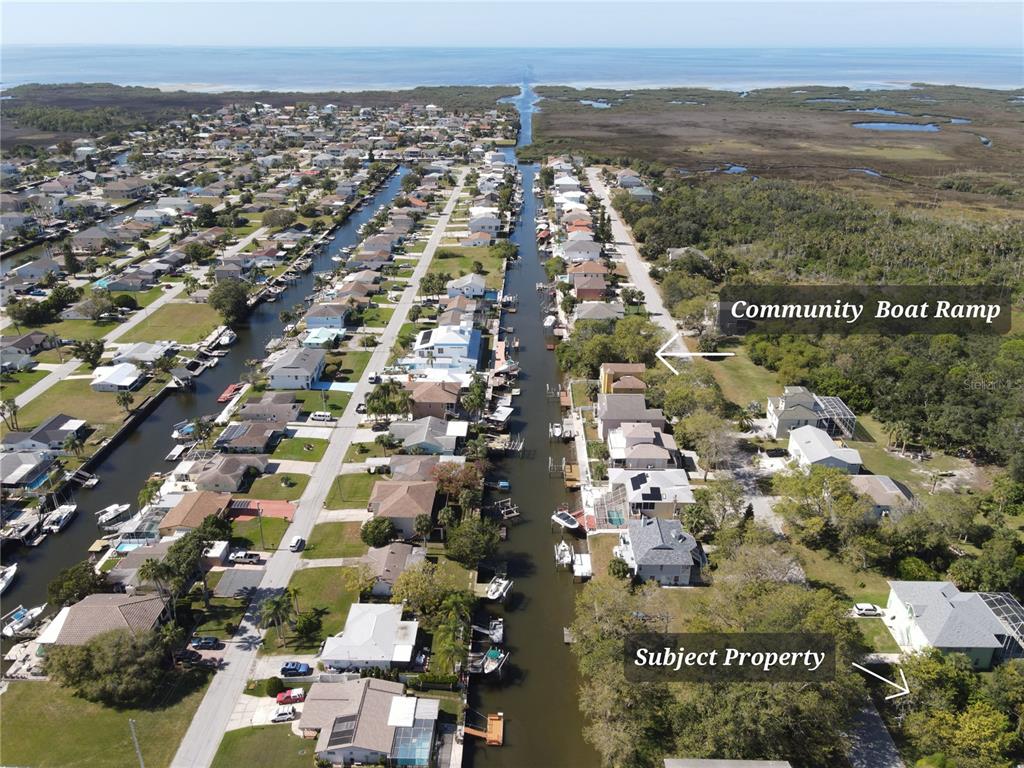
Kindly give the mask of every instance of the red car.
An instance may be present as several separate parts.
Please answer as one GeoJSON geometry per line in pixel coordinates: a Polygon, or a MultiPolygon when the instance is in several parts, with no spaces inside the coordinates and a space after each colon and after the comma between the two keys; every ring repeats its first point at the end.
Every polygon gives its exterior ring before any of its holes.
{"type": "Polygon", "coordinates": [[[304,701],[305,695],[305,691],[301,688],[296,688],[281,692],[277,695],[276,700],[278,705],[291,704],[298,703],[304,701]]]}

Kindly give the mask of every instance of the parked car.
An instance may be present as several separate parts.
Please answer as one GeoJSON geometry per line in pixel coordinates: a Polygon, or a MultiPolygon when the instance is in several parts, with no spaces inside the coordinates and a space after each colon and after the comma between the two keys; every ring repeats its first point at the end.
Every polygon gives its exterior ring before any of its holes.
{"type": "Polygon", "coordinates": [[[371,371],[368,376],[368,383],[373,384],[380,383],[381,379],[379,375],[375,372],[371,371]]]}
{"type": "Polygon", "coordinates": [[[881,616],[881,610],[875,605],[868,603],[857,603],[854,607],[854,611],[857,616],[866,617],[881,616]]]}
{"type": "Polygon", "coordinates": [[[289,545],[289,549],[293,552],[297,552],[301,551],[304,547],[306,542],[304,538],[300,536],[294,536],[289,545]]]}
{"type": "Polygon", "coordinates": [[[290,721],[296,718],[296,708],[292,705],[277,706],[271,721],[273,723],[278,723],[290,721]]]}
{"type": "Polygon", "coordinates": [[[306,693],[304,689],[300,688],[295,688],[281,692],[277,695],[276,700],[278,705],[282,705],[298,703],[304,701],[306,693]]]}
{"type": "Polygon", "coordinates": [[[176,652],[174,656],[176,662],[183,664],[195,664],[201,662],[203,657],[196,651],[191,649],[186,649],[176,652]]]}
{"type": "Polygon", "coordinates": [[[364,414],[368,411],[365,402],[360,402],[356,407],[356,412],[360,414],[364,414]]]}
{"type": "Polygon", "coordinates": [[[260,556],[257,552],[247,551],[242,551],[234,552],[229,555],[229,560],[233,563],[254,564],[258,564],[261,560],[260,556]]]}
{"type": "Polygon", "coordinates": [[[310,414],[309,420],[321,422],[332,421],[335,419],[330,412],[324,411],[317,411],[310,414]]]}
{"type": "Polygon", "coordinates": [[[293,661],[289,661],[282,664],[279,673],[281,677],[291,677],[306,676],[310,674],[312,670],[309,664],[293,661]]]}
{"type": "Polygon", "coordinates": [[[190,648],[197,650],[203,650],[216,649],[222,646],[218,638],[210,636],[198,636],[192,638],[190,641],[190,648]]]}

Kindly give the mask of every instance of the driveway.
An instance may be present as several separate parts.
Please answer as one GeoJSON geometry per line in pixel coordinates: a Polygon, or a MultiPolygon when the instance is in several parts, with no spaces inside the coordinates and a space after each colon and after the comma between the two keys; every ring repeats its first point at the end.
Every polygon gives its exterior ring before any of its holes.
{"type": "Polygon", "coordinates": [[[874,704],[869,702],[854,718],[852,725],[852,732],[848,734],[851,744],[847,756],[852,768],[905,768],[895,744],[874,704]]]}

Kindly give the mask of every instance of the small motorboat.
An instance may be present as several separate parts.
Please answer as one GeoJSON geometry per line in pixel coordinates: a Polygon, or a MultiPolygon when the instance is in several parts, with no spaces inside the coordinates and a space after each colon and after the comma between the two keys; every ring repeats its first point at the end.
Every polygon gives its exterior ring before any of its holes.
{"type": "Polygon", "coordinates": [[[84,488],[92,488],[99,484],[100,479],[97,475],[92,475],[82,484],[84,488]]]}
{"type": "Polygon", "coordinates": [[[501,601],[505,599],[509,593],[513,584],[512,580],[496,574],[489,583],[486,592],[486,598],[495,601],[501,601]]]}
{"type": "Polygon", "coordinates": [[[67,503],[59,506],[48,514],[43,524],[44,530],[53,533],[61,532],[70,522],[77,512],[77,504],[71,503],[67,503]]]}
{"type": "Polygon", "coordinates": [[[510,492],[510,483],[506,480],[499,480],[497,481],[493,481],[485,482],[485,487],[489,489],[506,492],[510,492]]]}
{"type": "Polygon", "coordinates": [[[565,540],[561,540],[554,548],[555,562],[557,566],[563,567],[567,567],[572,565],[574,557],[574,553],[572,547],[565,540]]]}
{"type": "Polygon", "coordinates": [[[549,434],[551,438],[558,439],[562,438],[563,432],[562,425],[559,423],[551,423],[549,426],[549,434]]]}
{"type": "Polygon", "coordinates": [[[493,645],[484,655],[482,661],[482,670],[483,674],[490,674],[499,670],[503,665],[507,659],[509,654],[499,647],[493,645]]]}
{"type": "Polygon", "coordinates": [[[2,634],[7,637],[13,637],[24,632],[31,627],[46,608],[46,603],[29,609],[20,606],[7,616],[2,629],[2,634]]]}
{"type": "Polygon", "coordinates": [[[114,503],[98,511],[97,523],[102,526],[107,525],[115,521],[124,515],[130,508],[130,504],[126,503],[118,504],[114,503]]]}
{"type": "Polygon", "coordinates": [[[12,582],[17,572],[18,564],[15,563],[7,566],[0,567],[0,594],[3,594],[12,582]]]}
{"type": "Polygon", "coordinates": [[[228,329],[218,338],[218,345],[222,347],[226,347],[234,344],[237,340],[237,334],[230,329],[228,329]]]}
{"type": "Polygon", "coordinates": [[[579,523],[577,519],[571,515],[566,507],[560,507],[551,516],[552,521],[568,530],[575,530],[579,528],[579,523]]]}

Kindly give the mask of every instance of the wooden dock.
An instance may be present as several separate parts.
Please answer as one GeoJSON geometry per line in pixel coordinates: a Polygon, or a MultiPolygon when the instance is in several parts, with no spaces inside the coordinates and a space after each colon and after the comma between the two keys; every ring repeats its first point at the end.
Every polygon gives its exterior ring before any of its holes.
{"type": "Polygon", "coordinates": [[[578,490],[581,486],[580,479],[579,466],[574,463],[566,463],[564,467],[564,479],[565,485],[568,490],[578,490]]]}
{"type": "Polygon", "coordinates": [[[479,738],[484,739],[488,746],[503,746],[504,722],[503,713],[500,712],[496,714],[491,714],[487,716],[487,722],[486,731],[471,727],[467,725],[463,729],[464,733],[479,738]]]}

